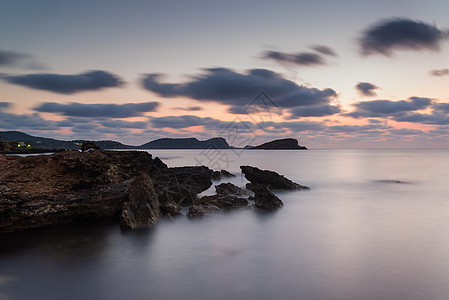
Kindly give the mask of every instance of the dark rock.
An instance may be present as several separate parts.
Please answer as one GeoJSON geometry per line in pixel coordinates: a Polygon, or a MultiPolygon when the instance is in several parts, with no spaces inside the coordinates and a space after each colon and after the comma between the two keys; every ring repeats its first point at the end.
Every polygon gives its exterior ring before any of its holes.
{"type": "Polygon", "coordinates": [[[161,193],[165,193],[169,199],[168,202],[183,206],[187,206],[197,199],[196,195],[208,189],[212,184],[212,175],[213,171],[206,167],[202,166],[193,166],[189,167],[182,167],[168,168],[151,176],[155,179],[155,189],[161,193]]]}
{"type": "Polygon", "coordinates": [[[186,215],[191,218],[201,217],[222,211],[227,211],[238,208],[247,207],[248,203],[247,199],[225,194],[218,194],[210,196],[204,196],[196,201],[189,207],[189,211],[186,215]]]}
{"type": "Polygon", "coordinates": [[[49,155],[22,157],[0,155],[0,233],[18,231],[67,223],[80,219],[96,219],[109,218],[118,219],[122,214],[123,227],[138,227],[147,223],[150,224],[163,214],[173,215],[179,212],[181,203],[195,201],[197,194],[207,189],[212,185],[211,178],[212,170],[204,167],[165,168],[153,159],[149,153],[141,151],[96,151],[80,152],[75,150],[49,155]],[[148,179],[142,179],[142,174],[147,174],[148,179]],[[139,207],[146,207],[143,211],[139,212],[139,207]]]}
{"type": "Polygon", "coordinates": [[[167,169],[168,167],[159,157],[155,157],[157,158],[154,158],[154,163],[155,167],[162,169],[167,169]]]}
{"type": "Polygon", "coordinates": [[[123,229],[132,229],[144,227],[147,227],[156,223],[162,214],[160,209],[158,197],[156,193],[151,178],[146,174],[142,174],[134,180],[129,190],[129,199],[124,203],[120,219],[120,227],[123,229]]]}
{"type": "Polygon", "coordinates": [[[252,183],[257,184],[261,184],[266,186],[270,189],[277,190],[290,190],[305,189],[309,189],[309,188],[296,183],[273,171],[266,170],[262,170],[256,167],[246,166],[241,166],[240,168],[244,174],[246,179],[252,183]]]}
{"type": "Polygon", "coordinates": [[[222,180],[220,179],[224,178],[236,177],[237,176],[233,174],[226,170],[221,170],[219,171],[213,171],[212,178],[212,180],[222,180]]]}
{"type": "Polygon", "coordinates": [[[98,145],[91,141],[85,141],[87,142],[83,142],[81,147],[81,151],[84,152],[91,150],[102,150],[98,145]]]}
{"type": "Polygon", "coordinates": [[[299,145],[299,144],[298,140],[291,138],[286,138],[284,139],[280,139],[272,141],[253,147],[249,148],[250,149],[254,149],[273,150],[306,150],[308,149],[304,146],[299,145]]]}
{"type": "Polygon", "coordinates": [[[254,195],[249,198],[254,201],[255,206],[267,210],[273,210],[279,208],[283,206],[283,202],[271,191],[265,185],[259,184],[248,183],[246,187],[254,192],[254,195]]]}
{"type": "Polygon", "coordinates": [[[220,185],[216,185],[215,187],[217,195],[218,194],[239,195],[249,195],[249,192],[231,183],[221,183],[220,185]]]}

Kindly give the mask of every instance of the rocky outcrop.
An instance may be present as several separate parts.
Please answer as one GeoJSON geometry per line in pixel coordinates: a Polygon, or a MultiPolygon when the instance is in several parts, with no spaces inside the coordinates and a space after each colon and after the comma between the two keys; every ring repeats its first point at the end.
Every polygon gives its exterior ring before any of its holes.
{"type": "Polygon", "coordinates": [[[248,207],[248,199],[240,197],[237,196],[250,195],[247,191],[240,188],[236,186],[231,183],[223,183],[215,187],[217,194],[210,196],[204,196],[197,200],[189,207],[189,211],[187,215],[192,218],[202,217],[208,215],[221,211],[228,211],[234,209],[245,207],[248,207]]]}
{"type": "Polygon", "coordinates": [[[120,220],[120,227],[123,229],[132,229],[144,227],[155,224],[161,216],[161,211],[158,196],[154,188],[151,178],[146,174],[142,174],[138,177],[137,177],[131,185],[129,192],[128,200],[124,203],[120,220]]]}
{"type": "Polygon", "coordinates": [[[308,149],[304,146],[299,145],[299,144],[298,140],[291,138],[286,138],[284,139],[280,139],[272,141],[253,147],[249,147],[248,149],[254,149],[273,150],[306,150],[308,149]]]}
{"type": "Polygon", "coordinates": [[[21,157],[0,155],[0,232],[10,232],[68,223],[78,219],[118,218],[122,216],[122,228],[133,228],[154,223],[161,215],[178,213],[181,205],[196,200],[196,195],[210,187],[212,170],[205,167],[168,168],[153,158],[149,153],[140,151],[101,151],[96,150],[87,152],[71,151],[63,152],[52,155],[21,157]],[[145,212],[138,212],[143,208],[145,212]]]}
{"type": "Polygon", "coordinates": [[[83,143],[82,143],[81,147],[81,151],[86,152],[86,151],[95,150],[103,150],[97,144],[91,141],[87,141],[83,143]]]}
{"type": "Polygon", "coordinates": [[[216,185],[215,188],[217,194],[222,194],[235,195],[242,196],[249,195],[249,192],[231,183],[221,183],[220,185],[216,185]]]}
{"type": "Polygon", "coordinates": [[[228,178],[235,177],[237,176],[233,174],[226,170],[222,170],[218,171],[214,171],[212,175],[212,179],[215,180],[220,180],[224,178],[228,178]]]}
{"type": "Polygon", "coordinates": [[[288,190],[309,189],[309,188],[296,183],[273,171],[267,170],[262,170],[256,167],[248,166],[241,166],[242,173],[244,173],[246,179],[252,183],[257,184],[261,184],[266,186],[272,190],[288,190]]]}
{"type": "Polygon", "coordinates": [[[269,190],[267,186],[261,184],[257,184],[249,183],[246,187],[254,192],[254,196],[251,196],[250,199],[253,200],[256,207],[267,210],[274,210],[283,206],[283,202],[271,191],[269,190]]]}

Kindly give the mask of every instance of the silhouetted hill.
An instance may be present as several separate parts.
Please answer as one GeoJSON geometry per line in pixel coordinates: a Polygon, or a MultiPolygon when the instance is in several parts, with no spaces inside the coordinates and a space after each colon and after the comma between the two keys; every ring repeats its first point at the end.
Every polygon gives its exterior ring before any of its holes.
{"type": "Polygon", "coordinates": [[[231,148],[228,144],[224,138],[213,138],[203,141],[201,141],[195,138],[162,138],[150,142],[145,144],[138,147],[140,149],[203,149],[207,148],[216,149],[229,149],[231,148]]]}
{"type": "Polygon", "coordinates": [[[275,150],[306,150],[308,149],[304,146],[299,145],[298,140],[291,138],[287,138],[285,139],[281,139],[268,142],[248,149],[252,149],[275,150]]]}
{"type": "Polygon", "coordinates": [[[76,149],[81,148],[74,143],[69,141],[63,141],[50,138],[47,138],[32,136],[22,132],[16,131],[0,131],[0,140],[4,141],[23,142],[28,145],[29,145],[33,148],[48,149],[76,149]]]}
{"type": "MultiPolygon", "coordinates": [[[[208,149],[231,149],[226,140],[220,137],[217,137],[202,141],[195,138],[163,138],[152,141],[139,146],[126,145],[116,141],[107,140],[97,141],[92,141],[103,149],[208,149]]],[[[0,141],[5,141],[20,142],[30,146],[31,148],[50,149],[80,149],[83,142],[86,142],[86,140],[63,141],[50,138],[37,137],[18,131],[0,131],[0,141]]]]}

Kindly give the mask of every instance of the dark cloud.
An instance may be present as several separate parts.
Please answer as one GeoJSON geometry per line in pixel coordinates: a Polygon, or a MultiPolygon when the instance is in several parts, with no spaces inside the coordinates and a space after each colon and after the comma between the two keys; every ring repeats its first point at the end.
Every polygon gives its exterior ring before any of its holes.
{"type": "Polygon", "coordinates": [[[73,75],[65,75],[44,73],[12,76],[5,75],[1,77],[4,81],[34,89],[43,90],[63,94],[71,94],[79,92],[100,90],[101,89],[111,87],[118,87],[124,85],[121,79],[115,75],[105,71],[99,70],[93,70],[81,74],[73,75]]]}
{"type": "Polygon", "coordinates": [[[322,131],[325,127],[324,123],[320,122],[308,121],[294,121],[290,122],[267,122],[266,125],[268,128],[272,127],[276,129],[288,129],[295,132],[310,131],[322,131]]]}
{"type": "Polygon", "coordinates": [[[328,126],[326,130],[331,132],[346,133],[352,133],[357,132],[357,133],[370,131],[389,128],[389,127],[384,124],[369,124],[367,125],[344,125],[328,126]]]}
{"type": "Polygon", "coordinates": [[[204,118],[191,115],[184,115],[182,116],[176,116],[154,117],[149,120],[153,128],[176,128],[174,129],[186,128],[194,126],[205,126],[216,125],[223,122],[209,117],[204,118]]]}
{"type": "Polygon", "coordinates": [[[263,54],[263,58],[275,60],[276,62],[293,64],[303,66],[308,66],[325,65],[326,63],[322,56],[320,54],[311,52],[303,52],[294,54],[290,54],[282,52],[276,51],[267,51],[263,54]]]}
{"type": "Polygon", "coordinates": [[[367,96],[372,97],[377,95],[375,91],[374,90],[378,89],[378,87],[371,83],[367,82],[359,82],[355,87],[363,96],[367,96]]]}
{"type": "Polygon", "coordinates": [[[359,40],[362,55],[379,54],[391,56],[394,50],[426,50],[438,51],[440,47],[441,42],[448,37],[448,32],[439,29],[433,25],[422,22],[404,18],[395,18],[383,20],[367,29],[359,40]]]}
{"type": "Polygon", "coordinates": [[[2,109],[11,107],[11,103],[9,102],[0,102],[0,110],[2,109]]]}
{"type": "Polygon", "coordinates": [[[353,105],[356,108],[354,112],[346,114],[346,116],[350,116],[355,118],[372,117],[381,117],[398,116],[405,113],[409,112],[429,108],[432,104],[432,100],[428,98],[412,97],[407,100],[394,101],[388,100],[379,100],[358,102],[353,105]]]}
{"type": "Polygon", "coordinates": [[[341,108],[339,106],[329,105],[320,105],[322,106],[298,107],[294,108],[288,111],[291,113],[290,119],[301,117],[319,117],[333,115],[341,112],[341,108]]]}
{"type": "Polygon", "coordinates": [[[337,54],[334,50],[327,46],[321,45],[316,45],[312,46],[312,49],[322,54],[332,56],[337,56],[337,54]]]}
{"type": "Polygon", "coordinates": [[[170,97],[183,96],[202,101],[210,101],[232,106],[230,111],[234,113],[240,113],[244,111],[248,105],[263,107],[269,102],[278,109],[305,106],[325,105],[330,103],[337,97],[337,93],[333,90],[329,88],[321,90],[298,85],[292,81],[285,79],[281,75],[266,69],[256,69],[250,70],[245,74],[238,73],[229,69],[222,68],[206,69],[204,74],[193,76],[190,82],[179,84],[174,84],[160,83],[161,74],[148,74],[142,81],[144,88],[165,97],[170,97]],[[255,101],[260,95],[263,90],[265,100],[261,101],[255,101]]]}
{"type": "Polygon", "coordinates": [[[0,111],[0,128],[8,130],[23,130],[34,129],[38,128],[40,130],[56,130],[60,129],[56,122],[43,119],[40,115],[36,113],[32,114],[19,114],[7,113],[0,111]]]}
{"type": "Polygon", "coordinates": [[[12,51],[0,50],[0,66],[8,66],[8,67],[12,66],[16,66],[23,62],[23,60],[31,58],[30,57],[30,55],[25,54],[12,51]]]}
{"type": "Polygon", "coordinates": [[[63,104],[51,102],[45,102],[34,109],[34,111],[60,114],[65,116],[78,117],[94,117],[117,118],[126,118],[130,117],[143,116],[145,112],[150,112],[155,111],[159,104],[158,102],[133,103],[121,104],[87,104],[75,103],[63,104]]]}
{"type": "Polygon", "coordinates": [[[191,106],[187,107],[179,107],[173,108],[177,110],[190,111],[198,111],[203,110],[203,108],[199,106],[191,106]]]}
{"type": "Polygon", "coordinates": [[[105,127],[112,128],[127,128],[142,129],[146,129],[147,127],[147,122],[132,122],[120,120],[110,120],[108,121],[104,121],[99,123],[105,127]]]}
{"type": "Polygon", "coordinates": [[[440,69],[438,70],[433,70],[430,72],[432,76],[442,76],[449,75],[449,69],[440,69]]]}

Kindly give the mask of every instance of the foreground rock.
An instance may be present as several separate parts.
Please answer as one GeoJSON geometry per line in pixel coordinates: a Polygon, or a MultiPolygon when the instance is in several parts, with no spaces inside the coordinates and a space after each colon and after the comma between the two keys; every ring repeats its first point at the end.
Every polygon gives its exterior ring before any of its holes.
{"type": "Polygon", "coordinates": [[[264,185],[270,189],[275,190],[292,190],[309,189],[309,188],[296,183],[273,171],[266,170],[262,170],[256,167],[248,166],[240,166],[241,169],[245,176],[247,180],[254,184],[259,184],[264,185]]]}
{"type": "Polygon", "coordinates": [[[144,227],[147,227],[156,223],[162,214],[160,209],[159,200],[151,179],[147,174],[143,174],[134,180],[130,187],[128,200],[124,203],[121,215],[120,227],[123,229],[132,229],[144,227]]]}
{"type": "Polygon", "coordinates": [[[274,210],[283,206],[283,202],[271,191],[269,190],[267,186],[261,184],[257,184],[249,183],[246,187],[254,192],[254,196],[251,196],[250,199],[253,200],[256,207],[267,210],[274,210]]]}
{"type": "Polygon", "coordinates": [[[205,190],[211,186],[212,170],[202,167],[169,168],[146,152],[136,151],[102,151],[94,150],[83,153],[76,151],[68,151],[51,155],[20,157],[0,155],[0,232],[11,232],[66,223],[81,219],[121,218],[123,228],[133,228],[154,223],[161,215],[177,213],[183,203],[192,202],[196,199],[196,194],[205,190]],[[138,212],[143,207],[146,212],[138,212]]]}
{"type": "Polygon", "coordinates": [[[248,207],[248,199],[237,196],[248,195],[250,194],[246,191],[236,186],[231,183],[223,183],[215,187],[217,194],[210,196],[204,196],[194,202],[189,208],[188,217],[194,218],[201,217],[222,211],[228,211],[234,209],[245,207],[248,207]]]}

